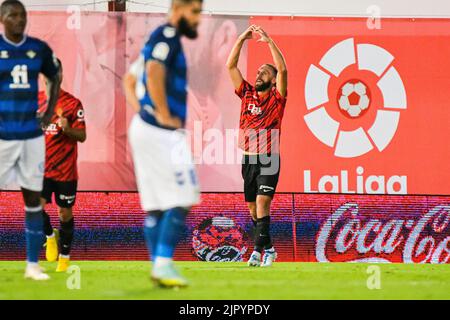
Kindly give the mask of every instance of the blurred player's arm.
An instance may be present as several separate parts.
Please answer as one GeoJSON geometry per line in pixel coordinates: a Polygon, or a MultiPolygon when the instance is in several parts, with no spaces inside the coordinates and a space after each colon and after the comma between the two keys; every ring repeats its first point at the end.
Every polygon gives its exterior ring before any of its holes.
{"type": "Polygon", "coordinates": [[[124,77],[123,82],[124,89],[127,102],[131,106],[134,111],[138,113],[140,110],[140,104],[138,99],[135,93],[135,89],[137,80],[135,76],[131,73],[127,73],[124,77]]]}
{"type": "Polygon", "coordinates": [[[252,33],[255,27],[256,26],[252,25],[239,36],[236,42],[233,47],[226,63],[229,73],[231,79],[236,90],[239,89],[244,79],[241,72],[238,67],[238,63],[242,47],[245,41],[252,38],[252,33]]]}
{"type": "Polygon", "coordinates": [[[57,122],[58,126],[60,126],[62,130],[62,133],[71,139],[81,143],[85,142],[86,138],[86,129],[84,111],[83,107],[80,101],[78,101],[77,107],[73,109],[72,113],[68,115],[69,119],[61,114],[57,122]]]}
{"type": "Polygon", "coordinates": [[[164,64],[156,60],[151,60],[146,63],[147,84],[147,88],[151,99],[154,104],[155,112],[155,117],[159,124],[169,127],[176,128],[182,128],[182,123],[180,118],[171,115],[167,100],[166,89],[166,69],[164,64]]]}
{"type": "Polygon", "coordinates": [[[45,127],[49,125],[54,112],[55,107],[57,103],[59,97],[59,93],[62,80],[62,76],[61,67],[57,59],[54,55],[50,47],[46,44],[44,44],[43,51],[43,60],[40,72],[46,77],[48,104],[45,112],[40,115],[40,121],[42,126],[45,127]]]}
{"type": "Polygon", "coordinates": [[[43,126],[48,126],[53,115],[56,104],[59,97],[59,94],[61,82],[61,78],[59,73],[52,77],[46,77],[48,102],[46,110],[42,116],[40,121],[43,126]]]}
{"type": "Polygon", "coordinates": [[[287,91],[287,69],[286,62],[282,53],[273,40],[261,27],[257,26],[256,25],[255,30],[261,37],[258,41],[264,42],[268,43],[274,62],[275,66],[278,70],[276,81],[276,86],[279,93],[285,98],[287,91]]]}

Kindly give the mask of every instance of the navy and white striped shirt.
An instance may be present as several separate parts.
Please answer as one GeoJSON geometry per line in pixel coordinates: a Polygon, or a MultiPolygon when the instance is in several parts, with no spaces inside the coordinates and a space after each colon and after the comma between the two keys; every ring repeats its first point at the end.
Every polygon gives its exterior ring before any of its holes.
{"type": "Polygon", "coordinates": [[[166,93],[170,112],[172,116],[179,117],[184,125],[186,119],[187,99],[187,67],[185,57],[180,39],[180,35],[176,29],[169,24],[164,24],[156,29],[151,35],[141,52],[140,60],[142,65],[140,75],[139,73],[136,93],[141,105],[140,115],[143,120],[152,125],[161,127],[157,122],[154,116],[154,106],[147,89],[147,73],[144,66],[149,60],[155,60],[164,64],[166,68],[166,93]]]}
{"type": "Polygon", "coordinates": [[[51,78],[55,76],[58,71],[58,65],[49,46],[44,42],[38,39],[25,36],[21,42],[16,44],[8,40],[4,35],[0,35],[0,139],[5,140],[22,140],[34,138],[44,134],[37,119],[38,101],[38,79],[39,73],[43,73],[46,77],[51,78]]]}

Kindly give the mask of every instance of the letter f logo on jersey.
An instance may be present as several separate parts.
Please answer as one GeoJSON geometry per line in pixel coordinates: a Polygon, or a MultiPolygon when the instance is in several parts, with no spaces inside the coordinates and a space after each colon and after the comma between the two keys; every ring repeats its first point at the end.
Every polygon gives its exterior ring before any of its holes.
{"type": "Polygon", "coordinates": [[[256,105],[254,104],[249,104],[248,107],[248,109],[252,115],[258,115],[262,113],[260,107],[256,107],[256,105]]]}

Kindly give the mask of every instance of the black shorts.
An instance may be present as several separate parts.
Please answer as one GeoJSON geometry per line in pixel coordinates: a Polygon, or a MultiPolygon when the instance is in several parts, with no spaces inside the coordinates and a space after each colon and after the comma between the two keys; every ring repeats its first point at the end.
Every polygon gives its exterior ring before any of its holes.
{"type": "Polygon", "coordinates": [[[246,202],[255,202],[257,195],[264,195],[273,196],[275,193],[280,171],[280,158],[279,154],[270,155],[264,154],[262,155],[244,155],[242,161],[242,176],[244,180],[244,193],[246,202]]]}
{"type": "Polygon", "coordinates": [[[52,203],[52,194],[55,193],[55,201],[57,206],[61,208],[70,208],[74,206],[76,198],[77,188],[77,181],[60,182],[52,179],[44,178],[43,191],[42,189],[41,197],[45,199],[47,203],[52,203]]]}

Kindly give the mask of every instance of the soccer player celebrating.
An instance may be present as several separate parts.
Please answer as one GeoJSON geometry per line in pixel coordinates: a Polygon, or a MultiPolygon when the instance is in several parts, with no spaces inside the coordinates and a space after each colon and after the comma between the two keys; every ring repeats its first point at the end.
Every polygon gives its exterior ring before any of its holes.
{"type": "Polygon", "coordinates": [[[27,265],[24,277],[36,280],[46,280],[50,277],[43,272],[37,262],[43,239],[43,230],[42,208],[40,202],[40,194],[42,189],[45,155],[45,146],[41,125],[48,125],[54,110],[59,91],[60,83],[58,76],[58,64],[49,46],[44,42],[35,38],[29,37],[24,33],[27,21],[27,15],[25,7],[19,0],[7,0],[2,2],[0,9],[0,19],[4,27],[4,34],[0,35],[0,186],[6,183],[11,173],[15,172],[22,192],[25,204],[25,226],[27,257],[27,265]],[[37,117],[38,103],[38,76],[40,72],[47,78],[49,95],[47,111],[37,117]]]}
{"type": "Polygon", "coordinates": [[[197,28],[199,24],[202,5],[202,0],[173,0],[167,23],[163,24],[154,31],[142,50],[134,76],[126,75],[124,83],[127,98],[131,105],[139,113],[133,118],[129,131],[129,139],[132,151],[138,188],[142,207],[148,214],[145,220],[144,232],[147,245],[152,256],[153,264],[151,278],[162,287],[179,287],[186,286],[187,282],[175,269],[172,261],[175,249],[185,225],[185,220],[191,206],[199,202],[199,188],[191,155],[185,135],[182,131],[176,130],[184,126],[186,117],[187,77],[186,61],[181,42],[182,35],[192,39],[197,38],[197,28]],[[139,102],[138,106],[134,94],[139,102]]]}
{"type": "Polygon", "coordinates": [[[276,252],[272,245],[270,234],[270,207],[278,181],[280,169],[279,144],[279,133],[286,103],[287,89],[287,70],[284,58],[280,50],[264,30],[260,26],[252,25],[239,37],[230,54],[226,64],[237,95],[242,99],[240,121],[240,137],[239,146],[243,149],[244,153],[242,164],[242,173],[244,181],[244,194],[255,228],[254,250],[248,262],[248,266],[259,266],[266,267],[271,266],[276,257],[276,252]],[[269,64],[264,64],[258,69],[254,87],[244,79],[238,67],[240,52],[245,41],[252,38],[253,32],[260,36],[259,41],[267,43],[271,52],[275,65],[269,64]],[[264,255],[261,264],[261,255],[264,249],[264,255]]]}
{"type": "MultiPolygon", "coordinates": [[[[60,223],[60,230],[53,230],[49,216],[43,209],[44,225],[44,232],[47,238],[46,245],[46,257],[48,261],[58,261],[56,272],[65,272],[69,266],[70,258],[70,253],[74,230],[74,221],[72,209],[75,203],[76,197],[78,176],[77,169],[77,143],[86,141],[86,130],[83,106],[78,99],[61,89],[53,117],[49,126],[45,128],[46,155],[44,180],[41,198],[41,204],[44,209],[47,203],[51,203],[53,192],[55,196],[55,201],[58,208],[60,223]],[[58,248],[57,234],[59,234],[59,246],[61,253],[58,260],[58,248]]],[[[45,92],[39,92],[39,105],[45,105],[47,98],[45,92]]],[[[62,82],[62,63],[58,60],[60,67],[59,76],[62,82]]]]}

